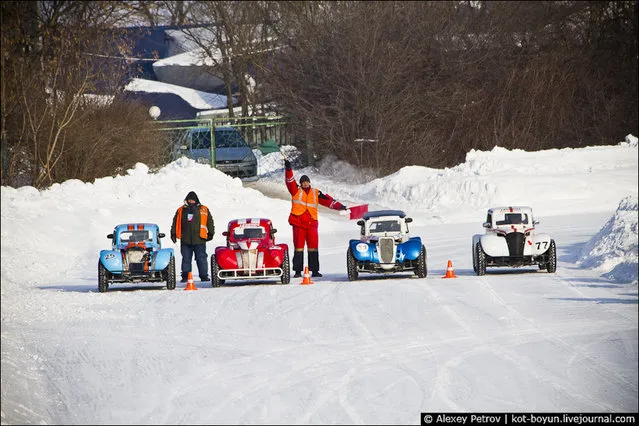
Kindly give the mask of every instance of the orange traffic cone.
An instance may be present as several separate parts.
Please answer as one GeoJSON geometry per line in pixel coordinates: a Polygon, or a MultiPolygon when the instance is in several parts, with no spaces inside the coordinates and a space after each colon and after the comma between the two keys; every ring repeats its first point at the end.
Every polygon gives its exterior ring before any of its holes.
{"type": "Polygon", "coordinates": [[[301,285],[314,284],[311,280],[310,273],[307,265],[305,267],[303,275],[303,279],[301,283],[301,285]]]}
{"type": "Polygon", "coordinates": [[[451,260],[448,260],[446,275],[441,278],[457,278],[457,277],[454,272],[451,260]]]}
{"type": "Polygon", "coordinates": [[[187,276],[187,284],[184,290],[198,290],[198,289],[194,284],[194,282],[193,277],[191,272],[189,272],[187,276]]]}

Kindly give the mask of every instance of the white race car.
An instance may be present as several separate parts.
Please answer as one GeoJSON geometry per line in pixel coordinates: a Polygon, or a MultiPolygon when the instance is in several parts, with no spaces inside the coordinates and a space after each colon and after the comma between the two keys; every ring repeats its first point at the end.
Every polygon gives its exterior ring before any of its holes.
{"type": "Polygon", "coordinates": [[[535,232],[535,227],[539,222],[534,220],[531,207],[515,206],[513,207],[496,207],[488,209],[486,221],[482,224],[486,230],[485,234],[477,234],[472,237],[472,250],[473,268],[477,275],[485,275],[487,267],[500,267],[504,266],[515,267],[538,265],[539,269],[554,273],[557,267],[555,242],[549,234],[535,232]]]}

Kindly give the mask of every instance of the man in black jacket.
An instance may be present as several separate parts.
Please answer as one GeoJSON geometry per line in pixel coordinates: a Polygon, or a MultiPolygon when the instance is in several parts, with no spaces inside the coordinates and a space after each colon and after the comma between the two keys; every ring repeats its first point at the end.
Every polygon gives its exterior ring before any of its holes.
{"type": "Polygon", "coordinates": [[[203,281],[208,281],[208,257],[206,251],[206,242],[212,240],[214,233],[214,221],[208,208],[200,203],[199,199],[195,192],[191,191],[187,195],[184,201],[184,205],[178,208],[173,219],[171,229],[171,239],[175,244],[179,238],[181,242],[180,248],[182,257],[181,270],[181,282],[186,282],[188,277],[188,273],[191,272],[192,260],[194,253],[200,279],[203,281]]]}

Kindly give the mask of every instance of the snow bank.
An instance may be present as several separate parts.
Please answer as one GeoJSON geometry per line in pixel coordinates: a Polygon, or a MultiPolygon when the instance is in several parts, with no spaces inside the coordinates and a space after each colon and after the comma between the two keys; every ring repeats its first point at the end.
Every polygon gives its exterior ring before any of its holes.
{"type": "Polygon", "coordinates": [[[630,282],[637,283],[639,262],[638,257],[638,196],[629,196],[621,200],[615,213],[595,236],[586,244],[578,261],[582,266],[602,271],[604,276],[618,282],[630,282]]]}

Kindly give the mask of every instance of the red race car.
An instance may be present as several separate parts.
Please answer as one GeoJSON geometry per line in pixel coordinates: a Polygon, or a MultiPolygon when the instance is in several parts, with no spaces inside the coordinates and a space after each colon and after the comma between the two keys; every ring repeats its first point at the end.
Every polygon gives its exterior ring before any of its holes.
{"type": "Polygon", "coordinates": [[[290,269],[288,249],[287,244],[275,244],[274,234],[278,231],[273,227],[271,220],[263,218],[232,219],[228,224],[228,229],[222,233],[226,238],[226,246],[216,247],[215,251],[211,258],[211,277],[212,287],[218,287],[229,280],[279,279],[284,284],[290,284],[290,269]]]}

